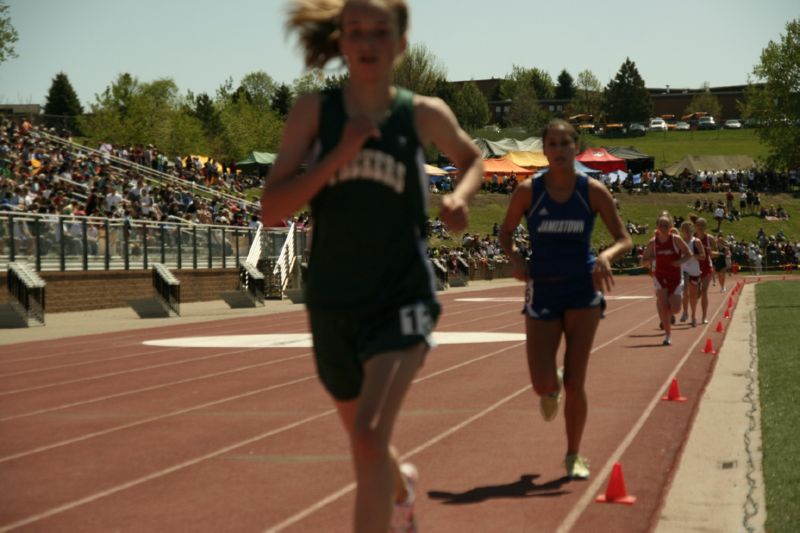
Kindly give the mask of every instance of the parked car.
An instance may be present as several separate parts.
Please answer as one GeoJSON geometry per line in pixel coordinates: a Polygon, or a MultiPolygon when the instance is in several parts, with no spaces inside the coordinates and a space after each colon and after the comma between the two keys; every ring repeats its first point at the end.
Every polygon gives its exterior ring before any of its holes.
{"type": "Polygon", "coordinates": [[[647,129],[643,124],[637,123],[631,123],[628,129],[628,136],[645,136],[647,129]]]}
{"type": "Polygon", "coordinates": [[[697,129],[700,130],[714,130],[718,128],[713,117],[711,116],[706,116],[698,118],[697,129]]]}
{"type": "Polygon", "coordinates": [[[688,122],[678,121],[675,127],[676,132],[677,131],[690,131],[691,127],[689,123],[688,122]]]}
{"type": "Polygon", "coordinates": [[[741,122],[737,119],[730,119],[725,121],[724,126],[725,129],[740,129],[743,127],[741,122]]]}
{"type": "Polygon", "coordinates": [[[651,131],[665,132],[668,130],[668,126],[665,120],[661,118],[654,118],[650,120],[648,128],[650,132],[651,131]]]}

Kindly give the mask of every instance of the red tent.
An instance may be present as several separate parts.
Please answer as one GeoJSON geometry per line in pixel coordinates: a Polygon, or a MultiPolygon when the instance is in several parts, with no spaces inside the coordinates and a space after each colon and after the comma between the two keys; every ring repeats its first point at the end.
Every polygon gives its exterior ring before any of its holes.
{"type": "Polygon", "coordinates": [[[595,148],[589,148],[577,156],[576,159],[587,166],[596,170],[607,173],[619,170],[627,171],[627,166],[625,160],[612,155],[603,148],[599,147],[595,148]]]}
{"type": "Polygon", "coordinates": [[[533,170],[521,167],[504,158],[492,158],[483,160],[484,170],[484,176],[487,181],[491,180],[492,176],[496,174],[500,177],[504,175],[510,176],[513,172],[517,176],[517,180],[521,181],[533,174],[533,170]]]}

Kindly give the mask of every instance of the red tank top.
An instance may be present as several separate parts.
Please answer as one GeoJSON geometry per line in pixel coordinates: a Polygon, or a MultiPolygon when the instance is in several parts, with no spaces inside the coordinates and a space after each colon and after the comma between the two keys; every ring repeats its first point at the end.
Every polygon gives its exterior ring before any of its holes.
{"type": "Polygon", "coordinates": [[[673,265],[673,262],[681,259],[681,253],[679,248],[675,241],[675,235],[670,235],[670,238],[663,242],[659,241],[658,237],[653,237],[654,247],[654,251],[656,259],[655,264],[655,275],[659,277],[680,279],[681,275],[681,267],[673,265]]]}
{"type": "Polygon", "coordinates": [[[702,237],[703,238],[698,237],[702,244],[705,250],[705,260],[698,260],[700,266],[701,274],[704,276],[712,271],[712,266],[711,249],[710,245],[711,237],[707,234],[702,237]]]}

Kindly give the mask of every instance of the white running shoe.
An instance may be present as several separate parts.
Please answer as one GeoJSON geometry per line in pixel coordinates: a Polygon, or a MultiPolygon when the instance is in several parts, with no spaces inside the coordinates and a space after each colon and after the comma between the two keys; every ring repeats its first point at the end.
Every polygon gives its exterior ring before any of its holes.
{"type": "Polygon", "coordinates": [[[561,399],[563,384],[563,368],[557,369],[558,389],[556,392],[540,397],[540,411],[545,421],[551,421],[556,417],[561,399]]]}
{"type": "Polygon", "coordinates": [[[416,497],[416,484],[418,480],[418,472],[415,466],[410,463],[402,463],[399,468],[405,482],[407,494],[406,500],[402,502],[395,502],[390,533],[418,533],[414,511],[414,505],[416,497]]]}

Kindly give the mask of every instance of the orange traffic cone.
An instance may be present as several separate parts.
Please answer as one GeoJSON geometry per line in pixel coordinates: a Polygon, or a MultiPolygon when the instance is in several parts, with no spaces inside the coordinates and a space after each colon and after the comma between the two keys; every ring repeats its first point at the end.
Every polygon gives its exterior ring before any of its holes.
{"type": "Polygon", "coordinates": [[[727,308],[731,308],[733,307],[733,303],[732,296],[729,297],[727,308]]]}
{"type": "Polygon", "coordinates": [[[705,347],[702,351],[702,353],[716,355],[717,352],[713,349],[712,340],[708,337],[706,342],[705,347]]]}
{"type": "Polygon", "coordinates": [[[718,323],[715,329],[715,331],[719,333],[723,332],[724,329],[721,321],[718,321],[718,323]]]}
{"type": "Polygon", "coordinates": [[[677,379],[673,378],[667,395],[663,396],[661,400],[667,401],[685,402],[688,398],[681,396],[677,379]]]}
{"type": "Polygon", "coordinates": [[[730,313],[728,309],[726,309],[724,313],[723,318],[728,319],[732,318],[731,317],[730,313]]]}
{"type": "Polygon", "coordinates": [[[611,476],[608,483],[605,494],[598,495],[595,500],[596,502],[609,503],[621,503],[630,505],[635,502],[636,497],[627,494],[622,468],[619,463],[615,463],[612,470],[611,476]]]}

